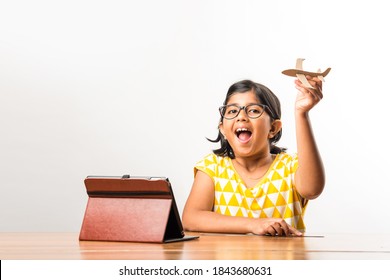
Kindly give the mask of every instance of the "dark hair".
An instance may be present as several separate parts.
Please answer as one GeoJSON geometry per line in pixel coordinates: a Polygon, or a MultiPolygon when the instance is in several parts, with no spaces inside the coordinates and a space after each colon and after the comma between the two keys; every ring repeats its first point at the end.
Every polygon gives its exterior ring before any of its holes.
{"type": "MultiPolygon", "coordinates": [[[[231,85],[227,92],[225,100],[223,106],[227,104],[231,96],[236,93],[243,93],[249,91],[253,91],[261,104],[267,105],[267,111],[270,116],[272,121],[277,119],[281,119],[281,107],[280,102],[276,95],[268,88],[262,84],[256,83],[250,80],[242,80],[231,85]]],[[[213,140],[206,138],[210,141],[214,143],[220,142],[221,147],[212,151],[219,156],[228,156],[233,159],[235,156],[233,151],[230,145],[227,140],[223,136],[219,130],[217,139],[213,140]]],[[[269,140],[270,146],[270,153],[277,154],[285,151],[285,148],[278,147],[275,145],[280,139],[282,135],[282,128],[274,137],[269,140]]],[[[222,116],[220,119],[220,123],[224,122],[222,116]]]]}

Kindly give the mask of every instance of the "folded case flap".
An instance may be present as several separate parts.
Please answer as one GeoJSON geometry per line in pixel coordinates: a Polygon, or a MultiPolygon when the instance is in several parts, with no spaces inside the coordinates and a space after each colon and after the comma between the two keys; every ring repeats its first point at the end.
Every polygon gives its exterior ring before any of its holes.
{"type": "Polygon", "coordinates": [[[85,178],[84,182],[89,196],[109,196],[118,197],[116,196],[125,197],[143,197],[145,196],[151,198],[151,196],[157,198],[170,198],[172,195],[170,183],[167,178],[129,178],[117,177],[113,178],[105,177],[91,177],[93,176],[85,178]]]}

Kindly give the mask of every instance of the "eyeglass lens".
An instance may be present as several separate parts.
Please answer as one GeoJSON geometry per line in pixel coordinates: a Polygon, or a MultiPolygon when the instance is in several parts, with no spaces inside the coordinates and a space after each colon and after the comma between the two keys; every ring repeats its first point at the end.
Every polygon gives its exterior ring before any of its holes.
{"type": "Polygon", "coordinates": [[[260,117],[264,110],[264,109],[261,105],[255,104],[245,106],[229,105],[222,106],[220,109],[220,112],[223,117],[227,119],[232,119],[238,116],[240,112],[240,111],[244,109],[246,113],[249,118],[256,118],[260,117]]]}

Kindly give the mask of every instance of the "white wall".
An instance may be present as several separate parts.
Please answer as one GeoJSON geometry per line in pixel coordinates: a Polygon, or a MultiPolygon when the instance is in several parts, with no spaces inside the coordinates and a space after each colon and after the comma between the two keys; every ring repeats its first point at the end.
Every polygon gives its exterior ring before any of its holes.
{"type": "Polygon", "coordinates": [[[83,179],[88,175],[120,175],[124,174],[166,176],[172,181],[180,212],[191,187],[194,163],[215,147],[204,138],[216,137],[218,117],[217,108],[222,102],[229,86],[238,80],[249,78],[269,86],[280,98],[283,105],[284,134],[280,144],[295,152],[293,108],[295,91],[292,78],[282,75],[280,71],[295,66],[296,57],[305,57],[304,68],[311,70],[333,67],[324,85],[325,98],[311,113],[314,129],[327,171],[327,184],[323,195],[309,204],[306,217],[309,232],[375,232],[390,233],[389,210],[390,186],[388,180],[389,137],[386,122],[389,118],[388,94],[389,52],[388,27],[390,23],[384,1],[306,1],[205,0],[199,1],[159,0],[137,1],[100,0],[34,1],[0,1],[0,231],[79,231],[87,199],[83,179]]]}

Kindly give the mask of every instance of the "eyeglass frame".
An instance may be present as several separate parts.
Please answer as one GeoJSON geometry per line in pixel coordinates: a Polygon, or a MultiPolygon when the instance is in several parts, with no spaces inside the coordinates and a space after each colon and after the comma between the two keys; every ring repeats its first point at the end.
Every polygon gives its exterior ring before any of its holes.
{"type": "Polygon", "coordinates": [[[235,104],[225,105],[219,107],[219,112],[221,116],[223,119],[232,120],[238,117],[241,111],[244,110],[245,114],[251,119],[255,119],[259,118],[267,109],[267,111],[271,116],[271,117],[275,119],[268,105],[262,104],[253,103],[244,106],[240,106],[235,104]],[[247,109],[249,106],[253,106],[254,105],[260,106],[263,109],[259,116],[255,117],[252,117],[248,115],[247,109]],[[233,106],[239,109],[236,115],[232,118],[226,118],[223,114],[223,110],[229,107],[229,106],[233,106]]]}

